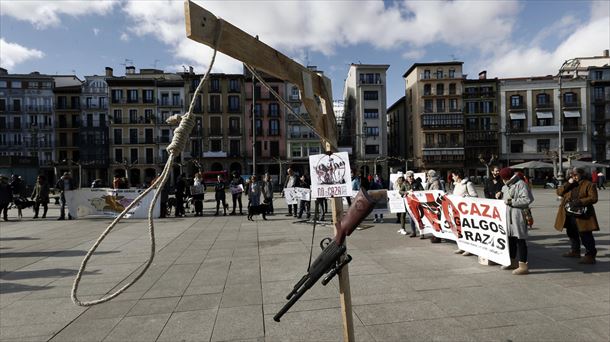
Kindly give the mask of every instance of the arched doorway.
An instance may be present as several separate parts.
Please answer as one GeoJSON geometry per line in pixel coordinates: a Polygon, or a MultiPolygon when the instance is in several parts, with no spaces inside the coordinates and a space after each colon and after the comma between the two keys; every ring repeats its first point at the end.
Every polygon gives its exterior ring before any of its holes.
{"type": "Polygon", "coordinates": [[[129,180],[130,186],[132,186],[137,187],[141,185],[141,173],[140,169],[131,169],[129,173],[129,180]]]}
{"type": "Polygon", "coordinates": [[[223,171],[224,169],[221,163],[216,162],[211,165],[211,171],[223,171]]]}
{"type": "Polygon", "coordinates": [[[234,171],[241,175],[242,173],[242,168],[241,164],[237,162],[232,162],[230,166],[230,172],[233,173],[234,171]]]}

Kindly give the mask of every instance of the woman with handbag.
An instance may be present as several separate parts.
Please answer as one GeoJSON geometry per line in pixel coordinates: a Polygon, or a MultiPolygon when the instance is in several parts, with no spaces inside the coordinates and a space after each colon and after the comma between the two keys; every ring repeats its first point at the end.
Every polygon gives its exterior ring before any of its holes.
{"type": "Polygon", "coordinates": [[[599,226],[593,205],[598,199],[596,186],[592,182],[585,178],[585,173],[584,169],[578,168],[574,168],[568,181],[556,190],[557,195],[562,197],[556,218],[555,227],[560,232],[565,228],[571,244],[571,248],[569,252],[562,254],[563,257],[580,258],[579,264],[596,264],[595,256],[597,252],[592,231],[599,231],[599,226]],[[581,258],[580,246],[582,242],[585,247],[585,256],[581,258]]]}

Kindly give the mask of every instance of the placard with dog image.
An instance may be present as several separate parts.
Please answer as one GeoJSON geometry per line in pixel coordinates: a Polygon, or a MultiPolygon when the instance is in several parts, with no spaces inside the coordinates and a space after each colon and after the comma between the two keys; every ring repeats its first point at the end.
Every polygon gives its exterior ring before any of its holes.
{"type": "Polygon", "coordinates": [[[309,160],[311,179],[312,198],[344,197],[351,196],[351,170],[349,162],[349,156],[347,152],[339,152],[328,155],[328,154],[309,155],[309,160]]]}

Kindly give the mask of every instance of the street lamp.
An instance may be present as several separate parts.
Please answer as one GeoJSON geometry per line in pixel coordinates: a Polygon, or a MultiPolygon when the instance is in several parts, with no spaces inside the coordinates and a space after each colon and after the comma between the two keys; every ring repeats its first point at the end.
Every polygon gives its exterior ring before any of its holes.
{"type": "Polygon", "coordinates": [[[362,126],[361,141],[362,147],[361,152],[362,150],[362,159],[364,164],[366,164],[366,154],[365,150],[366,146],[367,130],[367,123],[364,121],[363,120],[362,126]]]}
{"type": "Polygon", "coordinates": [[[578,59],[569,59],[564,61],[558,72],[559,98],[559,114],[558,137],[559,141],[558,144],[559,166],[557,175],[557,179],[560,183],[564,180],[563,173],[562,161],[563,155],[563,138],[562,133],[563,129],[562,125],[563,119],[563,107],[562,84],[562,76],[564,71],[564,67],[569,64],[573,69],[574,73],[573,78],[577,75],[576,69],[580,63],[578,59]]]}

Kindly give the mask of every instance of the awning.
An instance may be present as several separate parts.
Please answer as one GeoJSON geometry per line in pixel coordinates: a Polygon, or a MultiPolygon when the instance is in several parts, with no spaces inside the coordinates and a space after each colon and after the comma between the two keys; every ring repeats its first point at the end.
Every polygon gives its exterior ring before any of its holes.
{"type": "Polygon", "coordinates": [[[538,119],[552,119],[553,117],[553,112],[547,112],[537,111],[536,114],[538,119]]]}
{"type": "Polygon", "coordinates": [[[511,120],[522,120],[526,119],[526,114],[524,113],[510,113],[510,116],[511,120]]]}
{"type": "Polygon", "coordinates": [[[580,111],[564,111],[564,116],[567,117],[580,117],[580,111]]]}

